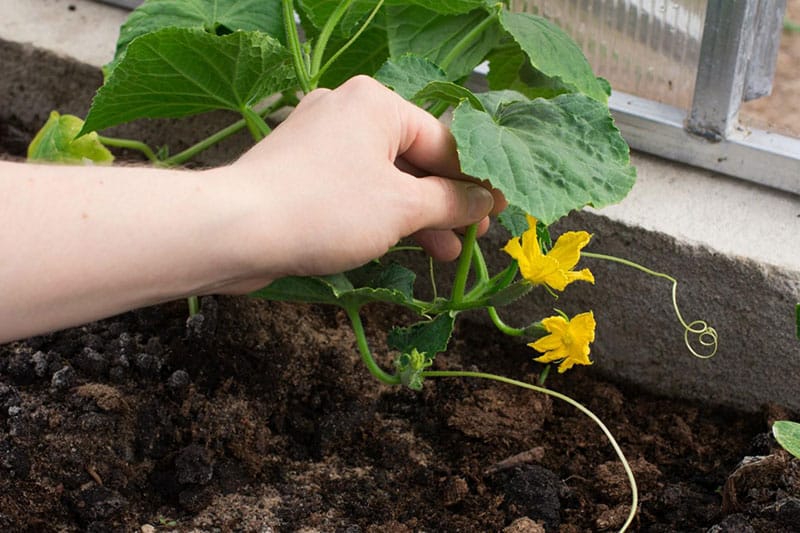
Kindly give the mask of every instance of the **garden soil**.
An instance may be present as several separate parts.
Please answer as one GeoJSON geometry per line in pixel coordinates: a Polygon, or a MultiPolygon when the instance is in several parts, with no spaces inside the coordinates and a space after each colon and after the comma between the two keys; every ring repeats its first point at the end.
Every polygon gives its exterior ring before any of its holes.
{"type": "MultiPolygon", "coordinates": [[[[472,379],[429,379],[421,392],[381,385],[363,368],[345,315],[335,308],[267,302],[240,297],[205,297],[200,314],[188,320],[185,301],[130,312],[81,327],[0,346],[0,532],[129,532],[176,531],[217,532],[575,532],[617,530],[630,506],[630,490],[622,468],[605,436],[592,421],[564,402],[502,384],[472,379]]],[[[608,425],[629,460],[639,485],[640,508],[632,530],[647,532],[800,532],[800,462],[778,448],[768,429],[774,419],[799,417],[777,405],[762,406],[758,414],[743,414],[714,406],[666,399],[627,385],[598,379],[591,366],[549,376],[547,385],[584,403],[608,425]]],[[[532,381],[541,370],[527,346],[475,325],[467,315],[458,324],[451,351],[437,358],[434,369],[481,370],[532,381]]],[[[385,330],[411,322],[411,316],[377,304],[369,308],[364,321],[383,368],[390,368],[393,355],[385,348],[385,330]]],[[[794,82],[794,93],[774,117],[800,125],[796,87],[800,34],[785,34],[782,54],[793,54],[795,68],[779,70],[778,87],[794,82]]],[[[0,143],[8,159],[22,155],[31,133],[9,122],[0,124],[0,143]]]]}

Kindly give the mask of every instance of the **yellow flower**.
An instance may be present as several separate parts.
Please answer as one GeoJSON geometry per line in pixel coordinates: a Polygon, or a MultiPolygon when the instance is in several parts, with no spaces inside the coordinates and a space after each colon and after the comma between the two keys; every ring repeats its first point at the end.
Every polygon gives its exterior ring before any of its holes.
{"type": "Polygon", "coordinates": [[[567,232],[560,236],[551,250],[546,254],[542,253],[536,231],[536,219],[527,214],[529,229],[523,233],[522,238],[511,238],[502,250],[507,253],[518,262],[523,278],[534,284],[544,284],[556,290],[563,291],[568,284],[574,281],[582,280],[594,283],[594,277],[588,268],[577,272],[572,270],[580,259],[580,250],[589,243],[591,235],[585,231],[567,232]]]}
{"type": "Polygon", "coordinates": [[[542,320],[542,325],[550,334],[543,337],[527,345],[534,349],[545,354],[534,359],[538,362],[547,363],[561,360],[558,370],[561,374],[576,364],[585,365],[591,365],[592,361],[588,358],[590,351],[589,344],[594,341],[596,323],[592,311],[579,314],[569,320],[559,316],[548,317],[542,320]]]}

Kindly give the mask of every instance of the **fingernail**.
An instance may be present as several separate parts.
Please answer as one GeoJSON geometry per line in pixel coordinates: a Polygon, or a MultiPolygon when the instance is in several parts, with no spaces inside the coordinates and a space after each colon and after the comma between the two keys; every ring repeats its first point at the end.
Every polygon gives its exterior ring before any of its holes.
{"type": "Polygon", "coordinates": [[[474,185],[467,186],[468,211],[469,217],[475,221],[479,220],[488,215],[492,208],[493,208],[494,202],[492,195],[488,190],[482,187],[474,185]]]}

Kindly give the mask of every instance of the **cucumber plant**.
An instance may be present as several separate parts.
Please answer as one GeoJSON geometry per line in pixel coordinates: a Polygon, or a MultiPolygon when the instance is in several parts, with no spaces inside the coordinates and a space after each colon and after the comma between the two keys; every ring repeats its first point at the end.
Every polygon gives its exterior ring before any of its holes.
{"type": "MultiPolygon", "coordinates": [[[[458,313],[482,308],[504,334],[530,337],[541,362],[559,362],[559,372],[577,364],[589,364],[589,345],[594,339],[594,316],[590,311],[571,318],[561,313],[519,328],[504,324],[497,310],[538,286],[551,292],[563,289],[569,281],[594,281],[588,270],[573,271],[590,236],[584,232],[568,232],[553,244],[546,227],[571,211],[588,206],[601,207],[621,201],[634,184],[635,170],[630,163],[628,147],[615,126],[608,110],[609,83],[595,75],[577,45],[555,25],[539,16],[511,11],[506,2],[467,0],[146,0],[122,25],[113,60],[103,68],[105,77],[85,118],[51,119],[31,147],[30,158],[76,161],[109,157],[98,145],[138,149],[156,165],[180,165],[220,140],[246,128],[256,142],[270,134],[269,116],[279,108],[295,106],[303,95],[319,87],[334,88],[358,73],[371,76],[437,117],[452,109],[451,130],[456,141],[462,171],[501,190],[510,204],[499,220],[510,231],[508,268],[491,274],[476,238],[476,227],[467,228],[451,292],[426,299],[414,295],[415,274],[400,263],[382,258],[349,272],[328,276],[283,278],[252,294],[259,298],[339,305],[350,318],[363,361],[379,381],[420,389],[425,378],[470,376],[488,378],[550,394],[574,405],[600,424],[626,468],[634,499],[623,530],[630,526],[637,508],[636,482],[611,433],[593,414],[573,400],[543,386],[546,369],[536,385],[478,372],[431,371],[432,358],[447,349],[458,313]],[[141,141],[97,135],[103,129],[139,119],[179,118],[218,110],[232,111],[239,117],[218,132],[173,155],[167,149],[153,150],[141,141]],[[360,317],[364,305],[379,300],[414,310],[420,321],[391,331],[388,343],[398,354],[392,372],[381,368],[371,353],[360,317]],[[487,71],[488,90],[474,91],[469,82],[479,65],[487,71]],[[45,149],[41,139],[59,139],[71,157],[62,157],[58,149],[45,149]]],[[[716,338],[711,327],[681,320],[686,331],[716,338]]]]}

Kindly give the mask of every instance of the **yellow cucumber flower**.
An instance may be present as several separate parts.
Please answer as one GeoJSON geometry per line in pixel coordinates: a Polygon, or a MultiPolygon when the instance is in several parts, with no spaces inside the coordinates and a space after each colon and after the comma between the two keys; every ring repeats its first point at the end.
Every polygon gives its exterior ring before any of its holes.
{"type": "Polygon", "coordinates": [[[515,237],[509,240],[503,249],[508,254],[517,261],[523,278],[534,284],[544,284],[555,290],[563,291],[568,284],[574,281],[583,280],[594,284],[594,277],[588,268],[578,271],[572,270],[580,259],[580,250],[588,244],[591,238],[590,234],[584,231],[572,231],[564,233],[559,237],[551,250],[546,255],[542,252],[536,232],[537,221],[534,217],[527,215],[529,229],[522,234],[521,238],[515,237]]]}
{"type": "Polygon", "coordinates": [[[592,361],[588,358],[590,351],[589,344],[594,341],[596,324],[592,311],[579,314],[568,320],[561,316],[554,316],[543,319],[542,326],[550,333],[527,346],[545,354],[535,359],[537,362],[548,363],[561,360],[557,371],[561,374],[576,364],[585,365],[591,365],[592,361]]]}

